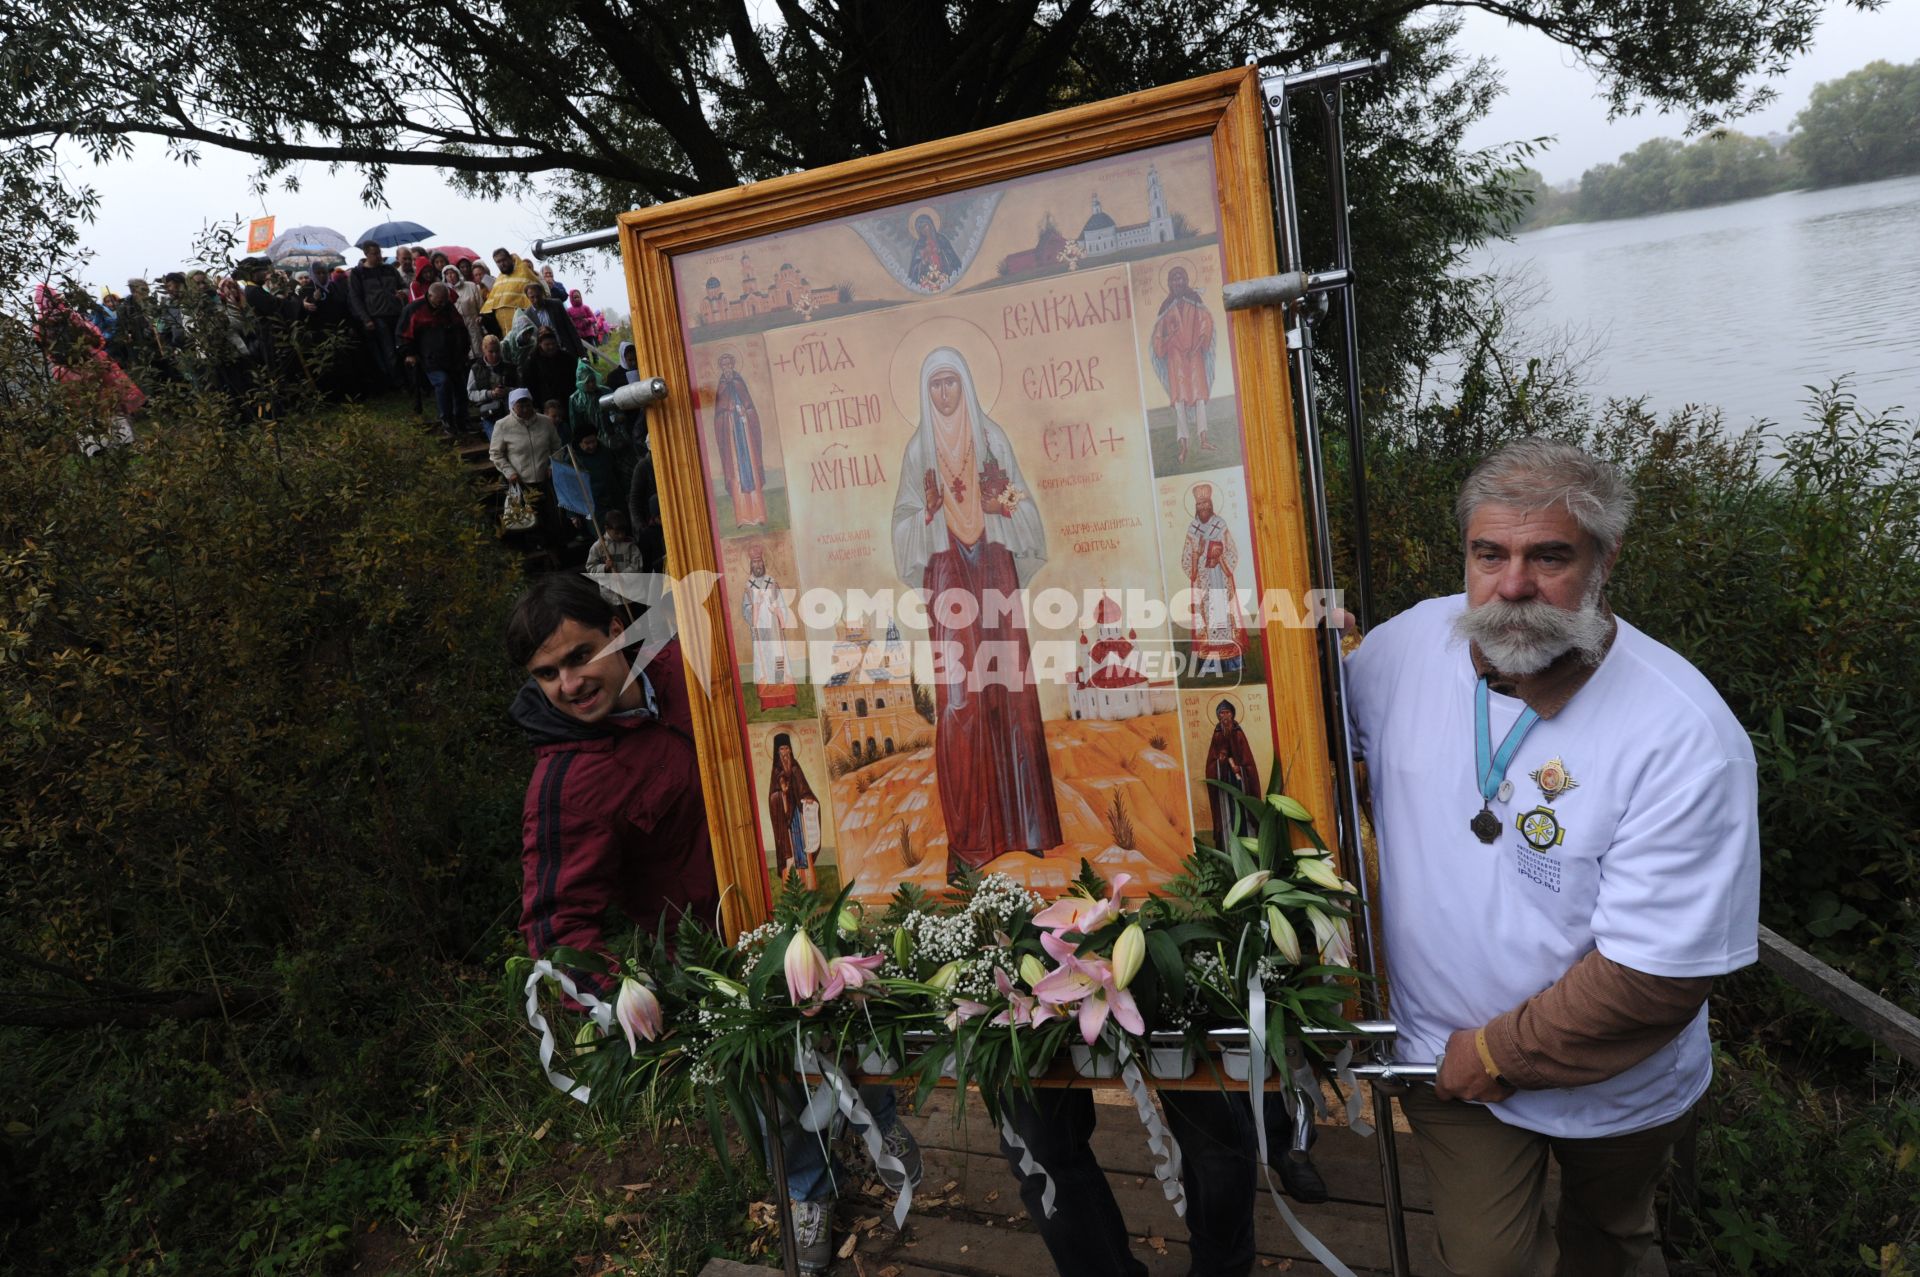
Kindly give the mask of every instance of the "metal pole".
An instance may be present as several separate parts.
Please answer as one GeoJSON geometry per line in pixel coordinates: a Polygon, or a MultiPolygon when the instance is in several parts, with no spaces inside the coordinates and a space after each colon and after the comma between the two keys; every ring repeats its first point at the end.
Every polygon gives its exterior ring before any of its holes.
{"type": "MultiPolygon", "coordinates": [[[[1358,796],[1346,721],[1347,688],[1338,632],[1325,626],[1320,636],[1327,717],[1347,845],[1352,850],[1359,898],[1357,943],[1369,973],[1381,974],[1372,934],[1372,899],[1365,869],[1358,796]]],[[[1335,580],[1325,468],[1312,368],[1313,335],[1302,308],[1294,307],[1289,342],[1294,352],[1294,373],[1314,524],[1316,562],[1320,583],[1331,589],[1335,580]]],[[[1291,162],[1288,76],[1263,81],[1263,97],[1269,113],[1268,133],[1275,183],[1276,225],[1282,230],[1282,271],[1306,271],[1299,230],[1297,189],[1291,162]]],[[[1410,1277],[1399,1167],[1390,1102],[1383,1117],[1376,1092],[1376,1133],[1389,1252],[1394,1277],[1410,1277]]],[[[1375,988],[1369,985],[1362,997],[1375,1017],[1384,1019],[1375,988]]],[[[1351,276],[1341,291],[1351,319],[1351,276]]],[[[1364,454],[1356,451],[1351,460],[1356,473],[1364,466],[1364,454]]],[[[1366,550],[1359,546],[1357,557],[1364,563],[1366,550]]],[[[1335,268],[1345,271],[1351,265],[1343,260],[1335,268]]],[[[1349,366],[1357,369],[1351,346],[1349,366]]],[[[1336,135],[1329,142],[1337,148],[1341,139],[1336,135]]],[[[1337,220],[1344,224],[1344,208],[1337,220]]]]}
{"type": "Polygon", "coordinates": [[[1388,1087],[1375,1080],[1370,1083],[1378,1154],[1381,1171],[1383,1206],[1388,1225],[1387,1230],[1391,1270],[1395,1277],[1409,1277],[1411,1272],[1404,1215],[1392,1096],[1388,1087]]]}
{"type": "Polygon", "coordinates": [[[787,1277],[800,1277],[797,1244],[794,1234],[792,1212],[787,1189],[787,1174],[782,1135],[782,1125],[776,1089],[772,1077],[763,1077],[764,1131],[768,1143],[777,1221],[780,1229],[783,1268],[787,1277]]]}
{"type": "Polygon", "coordinates": [[[617,226],[600,230],[544,239],[536,240],[531,249],[532,255],[537,259],[564,253],[617,245],[620,231],[617,226]]]}
{"type": "MultiPolygon", "coordinates": [[[[1338,631],[1324,625],[1319,635],[1325,714],[1332,737],[1329,743],[1341,807],[1339,813],[1346,837],[1342,841],[1351,851],[1359,900],[1357,945],[1368,973],[1381,974],[1373,943],[1371,890],[1365,870],[1357,785],[1353,772],[1345,712],[1346,690],[1338,631]]],[[[1325,465],[1312,366],[1313,334],[1300,308],[1294,308],[1288,345],[1295,346],[1292,364],[1307,471],[1307,495],[1312,511],[1318,584],[1332,590],[1335,578],[1325,465]]],[[[1297,193],[1290,156],[1288,106],[1284,92],[1274,93],[1272,81],[1266,82],[1266,98],[1269,111],[1269,145],[1276,185],[1277,224],[1282,232],[1282,269],[1301,270],[1297,193]]],[[[1386,1019],[1372,984],[1361,995],[1371,1017],[1386,1019]]]]}
{"type": "Polygon", "coordinates": [[[1347,285],[1338,291],[1343,313],[1345,348],[1345,374],[1352,501],[1356,597],[1354,611],[1362,630],[1370,628],[1372,605],[1369,504],[1367,497],[1358,324],[1346,180],[1342,112],[1343,84],[1338,80],[1318,94],[1326,136],[1329,194],[1332,205],[1335,246],[1334,270],[1347,276],[1347,285]]]}

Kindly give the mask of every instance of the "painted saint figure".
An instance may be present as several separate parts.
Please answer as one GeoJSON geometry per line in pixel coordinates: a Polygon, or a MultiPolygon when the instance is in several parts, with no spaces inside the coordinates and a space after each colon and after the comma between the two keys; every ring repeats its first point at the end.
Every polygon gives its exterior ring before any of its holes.
{"type": "Polygon", "coordinates": [[[914,219],[914,243],[908,269],[909,279],[916,287],[930,288],[942,281],[951,282],[960,270],[960,258],[951,241],[937,226],[931,214],[921,213],[914,219]]]}
{"type": "Polygon", "coordinates": [[[1228,524],[1213,509],[1211,483],[1194,485],[1195,512],[1186,534],[1181,556],[1181,569],[1192,592],[1193,639],[1191,653],[1194,672],[1207,676],[1238,674],[1242,667],[1245,644],[1245,617],[1238,597],[1235,578],[1240,554],[1228,524]]]}
{"type": "MultiPolygon", "coordinates": [[[[1216,707],[1216,721],[1204,763],[1206,778],[1230,784],[1248,794],[1257,796],[1262,793],[1257,764],[1245,731],[1238,725],[1234,703],[1223,699],[1216,707]]],[[[1257,835],[1257,825],[1245,807],[1230,795],[1210,786],[1209,795],[1216,844],[1225,848],[1227,837],[1257,835]]]]}
{"type": "Polygon", "coordinates": [[[892,525],[897,574],[908,586],[925,589],[935,670],[935,761],[949,848],[948,877],[1014,850],[1040,855],[1063,841],[1024,622],[1016,596],[1046,561],[1045,533],[1006,434],[981,408],[965,356],[942,346],[927,355],[920,369],[920,422],[903,455],[892,525]]]}
{"type": "Polygon", "coordinates": [[[1167,271],[1168,296],[1161,304],[1149,339],[1154,370],[1171,402],[1177,432],[1179,461],[1187,460],[1189,448],[1189,420],[1196,435],[1200,452],[1214,451],[1208,436],[1207,410],[1215,368],[1215,330],[1213,320],[1198,292],[1190,286],[1186,268],[1176,265],[1167,271]]]}
{"type": "Polygon", "coordinates": [[[819,838],[820,825],[817,800],[794,752],[790,735],[783,732],[774,736],[774,758],[767,787],[769,815],[773,831],[777,876],[785,877],[789,864],[799,871],[802,882],[810,891],[817,886],[815,860],[819,838]]]}
{"type": "Polygon", "coordinates": [[[750,550],[748,579],[742,595],[742,610],[751,636],[754,679],[761,709],[793,707],[796,703],[795,674],[789,656],[788,632],[798,624],[778,582],[767,572],[764,549],[756,545],[750,550]]]}
{"type": "Polygon", "coordinates": [[[762,460],[761,423],[746,379],[738,371],[735,356],[729,353],[718,357],[719,375],[715,391],[713,426],[720,452],[722,473],[733,508],[734,522],[741,527],[764,526],[767,520],[764,493],[765,474],[762,460]]]}

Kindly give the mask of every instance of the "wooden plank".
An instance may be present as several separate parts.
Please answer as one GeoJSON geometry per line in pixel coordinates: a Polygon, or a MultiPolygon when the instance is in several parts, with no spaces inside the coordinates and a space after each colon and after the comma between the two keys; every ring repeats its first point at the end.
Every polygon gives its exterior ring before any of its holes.
{"type": "Polygon", "coordinates": [[[1912,1064],[1920,1065],[1920,1019],[1821,961],[1763,925],[1759,929],[1760,961],[1788,984],[1912,1064]]]}
{"type": "MultiPolygon", "coordinates": [[[[1382,1202],[1377,1149],[1373,1137],[1360,1137],[1347,1127],[1320,1124],[1313,1152],[1315,1163],[1336,1199],[1379,1206],[1382,1202]]],[[[905,1119],[925,1148],[951,1149],[991,1156],[998,1156],[998,1133],[976,1096],[970,1096],[959,1123],[954,1121],[953,1092],[943,1091],[931,1098],[918,1116],[905,1119]]],[[[1090,1145],[1102,1166],[1119,1174],[1150,1175],[1152,1163],[1140,1125],[1128,1102],[1106,1106],[1102,1094],[1095,1102],[1104,1104],[1090,1145]]],[[[1431,1197],[1426,1174],[1412,1138],[1403,1133],[1398,1142],[1403,1200],[1409,1210],[1430,1210],[1431,1197]]]]}
{"type": "MultiPolygon", "coordinates": [[[[851,1259],[839,1261],[831,1270],[835,1277],[871,1277],[887,1264],[901,1264],[903,1277],[925,1272],[958,1277],[1036,1277],[1053,1269],[1043,1242],[1029,1225],[1011,1226],[961,1218],[925,1217],[912,1216],[905,1234],[890,1245],[872,1250],[862,1244],[858,1268],[851,1259]]],[[[1184,1241],[1149,1233],[1132,1234],[1133,1253],[1145,1264],[1151,1277],[1184,1277],[1191,1265],[1184,1241]],[[1163,1244],[1158,1247],[1148,1244],[1146,1238],[1155,1237],[1163,1244]]],[[[1328,1270],[1310,1261],[1294,1260],[1286,1271],[1308,1277],[1324,1277],[1328,1270]]],[[[1361,1277],[1376,1277],[1385,1270],[1356,1268],[1361,1277]]],[[[1264,1254],[1278,1266],[1280,1256],[1264,1254]]]]}

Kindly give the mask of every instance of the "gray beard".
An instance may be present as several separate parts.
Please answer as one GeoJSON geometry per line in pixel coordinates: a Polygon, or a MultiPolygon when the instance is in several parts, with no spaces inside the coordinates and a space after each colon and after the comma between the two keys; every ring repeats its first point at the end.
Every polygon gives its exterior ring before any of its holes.
{"type": "Polygon", "coordinates": [[[1469,609],[1453,620],[1453,635],[1476,644],[1485,658],[1501,673],[1520,677],[1538,672],[1569,651],[1577,651],[1591,663],[1596,663],[1604,653],[1612,622],[1599,601],[1604,583],[1596,580],[1578,610],[1567,610],[1542,601],[1512,602],[1496,599],[1469,609]]]}

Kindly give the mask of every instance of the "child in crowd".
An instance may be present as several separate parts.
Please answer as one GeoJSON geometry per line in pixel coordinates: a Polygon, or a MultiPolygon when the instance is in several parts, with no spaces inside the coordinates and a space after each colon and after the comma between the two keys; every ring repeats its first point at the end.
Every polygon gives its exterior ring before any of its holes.
{"type": "MultiPolygon", "coordinates": [[[[589,575],[597,578],[614,573],[639,573],[644,571],[640,552],[633,539],[630,518],[624,510],[612,509],[602,515],[603,535],[589,549],[584,568],[589,575]]],[[[603,598],[617,609],[622,609],[628,597],[605,582],[596,581],[603,598]]]]}

